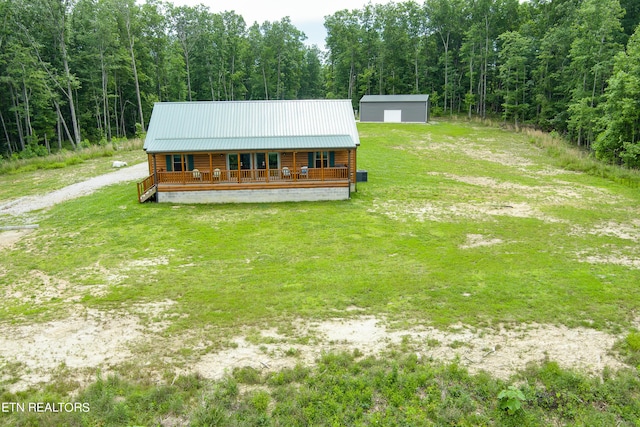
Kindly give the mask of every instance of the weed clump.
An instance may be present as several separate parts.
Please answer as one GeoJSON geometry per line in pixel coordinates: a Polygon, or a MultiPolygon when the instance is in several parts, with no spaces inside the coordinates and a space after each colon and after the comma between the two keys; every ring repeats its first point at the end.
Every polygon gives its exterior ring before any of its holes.
{"type": "Polygon", "coordinates": [[[622,358],[627,364],[640,368],[640,332],[632,331],[623,339],[618,342],[613,348],[618,351],[622,358]]]}

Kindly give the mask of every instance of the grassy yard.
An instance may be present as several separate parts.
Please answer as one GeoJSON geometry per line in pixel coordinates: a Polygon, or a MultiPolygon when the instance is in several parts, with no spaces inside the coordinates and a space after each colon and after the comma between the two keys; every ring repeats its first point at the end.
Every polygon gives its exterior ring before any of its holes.
{"type": "MultiPolygon", "coordinates": [[[[173,331],[213,325],[223,328],[249,324],[267,325],[298,316],[324,318],[353,305],[372,313],[384,313],[393,321],[410,321],[445,327],[458,322],[480,326],[509,322],[562,323],[569,326],[588,325],[598,328],[628,328],[637,319],[640,302],[640,257],[638,252],[640,197],[638,190],[583,174],[565,173],[521,135],[487,128],[442,123],[437,125],[360,125],[362,140],[358,166],[368,170],[369,182],[361,184],[350,202],[177,206],[162,204],[136,204],[134,185],[113,186],[97,194],[60,205],[42,216],[39,230],[6,255],[6,281],[36,290],[28,280],[33,269],[73,284],[72,294],[82,296],[83,306],[124,309],[136,302],[175,300],[172,310],[186,316],[170,325],[173,331]],[[99,284],[109,285],[100,296],[93,296],[86,289],[99,284]]],[[[66,316],[64,297],[35,306],[5,299],[0,314],[4,320],[37,321],[66,316]]]]}
{"type": "MultiPolygon", "coordinates": [[[[156,344],[146,341],[133,348],[131,357],[116,370],[135,378],[134,372],[167,371],[176,366],[185,371],[202,355],[230,347],[232,338],[242,331],[276,329],[285,335],[298,322],[369,315],[384,318],[390,327],[430,326],[445,330],[461,324],[477,329],[537,323],[592,328],[614,334],[633,332],[640,322],[640,193],[637,186],[562,168],[561,161],[530,136],[478,125],[444,122],[427,125],[359,124],[361,139],[357,167],[368,170],[368,183],[360,183],[351,201],[241,205],[201,205],[137,204],[135,185],[117,185],[38,214],[40,228],[3,252],[0,279],[5,289],[0,304],[0,323],[14,327],[58,321],[87,310],[138,316],[144,328],[158,331],[156,344]],[[139,309],[144,306],[162,305],[162,312],[139,309]]],[[[496,393],[508,385],[492,379],[479,380],[464,373],[458,376],[473,384],[474,392],[458,391],[469,398],[469,407],[447,415],[434,406],[432,418],[422,413],[413,418],[387,412],[391,398],[387,395],[376,418],[342,418],[334,411],[332,416],[308,414],[306,420],[315,425],[383,423],[462,422],[466,410],[477,411],[490,396],[493,402],[477,419],[465,418],[467,424],[504,424],[503,419],[514,421],[497,407],[496,393]],[[489,397],[477,397],[483,380],[489,397]]],[[[251,393],[234,393],[234,399],[249,399],[241,405],[264,410],[236,424],[259,425],[253,416],[272,414],[277,397],[268,377],[259,376],[251,393]]],[[[348,389],[387,380],[376,374],[381,362],[342,355],[338,366],[351,374],[372,368],[371,377],[349,380],[348,389]]],[[[1,199],[16,197],[11,182],[47,183],[44,188],[56,188],[60,178],[44,172],[2,177],[1,199]]],[[[421,368],[399,369],[404,380],[421,371],[420,380],[448,390],[456,380],[420,362],[421,368]]],[[[228,422],[239,401],[227,407],[223,398],[219,409],[177,416],[204,420],[212,411],[228,422]]],[[[184,400],[219,390],[199,378],[183,377],[195,382],[184,400]]],[[[522,414],[514,423],[534,425],[545,416],[544,408],[528,421],[522,414]]],[[[305,371],[296,382],[321,381],[316,371],[305,371]]],[[[417,362],[398,355],[388,357],[400,366],[417,362]]],[[[408,408],[419,408],[415,395],[402,398],[408,408]]],[[[83,164],[60,170],[84,176],[83,164]]],[[[24,366],[18,366],[15,376],[5,375],[5,385],[16,380],[24,366]]],[[[629,417],[605,419],[640,420],[637,406],[629,417]]],[[[298,335],[294,338],[312,344],[314,336],[298,335]]],[[[532,377],[549,374],[543,366],[532,377]]],[[[551,402],[553,409],[568,403],[551,402]]],[[[365,411],[376,405],[371,398],[365,411]]]]}
{"type": "Polygon", "coordinates": [[[102,147],[93,147],[77,152],[70,151],[57,154],[44,158],[37,158],[7,162],[0,162],[0,203],[17,197],[36,195],[59,189],[95,176],[113,171],[112,160],[126,161],[130,165],[146,161],[146,156],[142,149],[142,140],[136,139],[118,144],[112,144],[102,147]]]}

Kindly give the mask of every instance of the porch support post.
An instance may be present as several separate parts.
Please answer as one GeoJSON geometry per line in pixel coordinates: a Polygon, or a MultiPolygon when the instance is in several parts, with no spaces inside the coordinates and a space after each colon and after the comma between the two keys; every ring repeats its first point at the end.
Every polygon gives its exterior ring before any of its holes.
{"type": "Polygon", "coordinates": [[[266,173],[265,178],[265,182],[269,183],[269,174],[270,176],[269,167],[269,154],[267,151],[265,154],[265,169],[266,173]]]}
{"type": "Polygon", "coordinates": [[[321,181],[324,181],[325,176],[324,173],[324,156],[323,158],[324,152],[322,151],[320,151],[320,155],[321,173],[321,181]]]}
{"type": "Polygon", "coordinates": [[[185,155],[181,153],[182,177],[183,184],[186,184],[186,174],[185,170],[186,168],[185,155]]]}
{"type": "Polygon", "coordinates": [[[157,169],[156,156],[155,152],[152,157],[153,161],[153,168],[154,184],[158,185],[157,169]]]}
{"type": "Polygon", "coordinates": [[[212,184],[213,182],[213,165],[212,158],[212,154],[210,151],[209,156],[209,162],[210,170],[209,168],[210,176],[210,180],[212,184]]]}
{"type": "Polygon", "coordinates": [[[239,152],[237,153],[238,175],[238,182],[240,185],[241,181],[241,157],[239,152]]]}
{"type": "Polygon", "coordinates": [[[353,159],[354,157],[353,166],[353,174],[354,180],[353,178],[354,184],[354,188],[357,193],[357,145],[356,147],[353,151],[353,159]]]}
{"type": "Polygon", "coordinates": [[[349,198],[350,198],[351,188],[351,150],[347,150],[348,157],[347,174],[349,198]]]}
{"type": "Polygon", "coordinates": [[[293,175],[294,181],[297,181],[296,164],[296,153],[297,152],[293,151],[293,165],[292,167],[293,171],[293,175]]]}
{"type": "Polygon", "coordinates": [[[350,187],[351,179],[351,150],[348,150],[348,158],[347,173],[347,177],[350,187]]]}

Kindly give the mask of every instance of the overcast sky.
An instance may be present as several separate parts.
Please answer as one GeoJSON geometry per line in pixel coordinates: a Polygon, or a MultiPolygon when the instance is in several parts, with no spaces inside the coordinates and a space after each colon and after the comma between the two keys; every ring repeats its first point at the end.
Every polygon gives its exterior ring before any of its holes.
{"type": "MultiPolygon", "coordinates": [[[[367,4],[369,0],[321,0],[317,1],[295,0],[272,0],[268,1],[252,0],[234,0],[230,1],[208,0],[167,0],[177,6],[183,5],[194,6],[198,4],[203,4],[208,7],[210,11],[215,13],[227,10],[233,10],[244,18],[248,27],[255,21],[261,23],[265,21],[277,21],[286,16],[290,17],[293,24],[307,35],[307,45],[316,44],[319,48],[324,49],[324,41],[326,34],[323,24],[325,15],[330,15],[339,10],[346,9],[358,9],[367,4]]],[[[372,0],[371,3],[389,3],[391,0],[372,0]]]]}

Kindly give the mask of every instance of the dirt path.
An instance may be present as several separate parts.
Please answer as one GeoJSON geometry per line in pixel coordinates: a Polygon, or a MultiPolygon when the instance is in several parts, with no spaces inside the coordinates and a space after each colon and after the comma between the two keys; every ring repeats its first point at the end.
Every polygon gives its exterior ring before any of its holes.
{"type": "Polygon", "coordinates": [[[7,214],[15,216],[21,215],[32,211],[49,208],[59,203],[90,194],[103,187],[123,182],[138,180],[142,179],[148,175],[148,164],[146,162],[128,167],[106,174],[94,177],[85,181],[70,185],[61,189],[39,196],[28,196],[16,199],[4,204],[0,205],[0,214],[7,214]]]}

